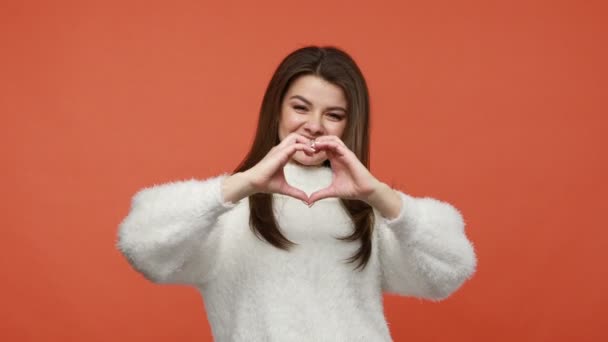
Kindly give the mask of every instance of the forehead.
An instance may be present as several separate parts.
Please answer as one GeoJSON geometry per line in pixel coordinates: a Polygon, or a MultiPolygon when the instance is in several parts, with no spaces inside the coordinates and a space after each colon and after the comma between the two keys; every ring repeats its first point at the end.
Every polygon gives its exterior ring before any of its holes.
{"type": "Polygon", "coordinates": [[[327,81],[317,76],[311,75],[305,75],[299,77],[293,81],[285,96],[286,100],[295,95],[299,95],[310,101],[314,106],[339,106],[346,107],[347,103],[343,90],[338,86],[327,81]]]}

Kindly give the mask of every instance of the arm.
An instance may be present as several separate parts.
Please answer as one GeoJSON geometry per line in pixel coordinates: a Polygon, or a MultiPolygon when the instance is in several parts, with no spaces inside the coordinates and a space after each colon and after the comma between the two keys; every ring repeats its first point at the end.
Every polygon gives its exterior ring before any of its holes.
{"type": "Polygon", "coordinates": [[[371,200],[376,206],[372,205],[377,213],[376,218],[380,221],[378,235],[379,257],[383,273],[382,280],[383,291],[402,295],[418,297],[438,301],[446,298],[458,289],[475,272],[477,261],[473,246],[464,233],[465,224],[461,215],[457,209],[448,203],[432,198],[416,198],[399,191],[390,189],[391,193],[386,191],[381,195],[377,195],[376,201],[371,200]],[[396,212],[393,208],[400,208],[396,212]]]}
{"type": "Polygon", "coordinates": [[[327,197],[334,197],[363,200],[372,206],[376,220],[381,222],[375,225],[379,259],[383,273],[382,278],[383,291],[438,300],[446,298],[459,287],[474,273],[477,261],[472,245],[464,233],[464,221],[457,209],[445,202],[430,198],[415,198],[394,190],[374,177],[358,158],[337,136],[328,135],[316,138],[315,149],[332,151],[328,156],[333,172],[333,179],[329,187],[316,191],[310,195],[309,204],[327,197]]]}
{"type": "MultiPolygon", "coordinates": [[[[117,247],[124,255],[132,266],[150,280],[157,283],[197,284],[207,280],[215,259],[214,246],[207,243],[219,216],[234,207],[236,203],[224,200],[222,191],[224,181],[230,178],[226,173],[222,175],[204,180],[192,180],[172,182],[143,189],[133,196],[129,213],[119,225],[117,247]]],[[[238,202],[239,198],[233,197],[233,201],[238,202]]]]}
{"type": "Polygon", "coordinates": [[[230,176],[226,174],[204,181],[194,180],[169,183],[145,189],[136,194],[133,198],[130,212],[120,225],[117,246],[134,268],[152,281],[160,283],[202,284],[210,279],[217,256],[217,234],[213,234],[218,218],[242,199],[256,192],[285,194],[303,200],[308,200],[306,193],[289,185],[284,178],[283,167],[297,150],[311,154],[315,151],[305,143],[309,140],[298,134],[292,132],[277,145],[272,148],[264,158],[253,167],[243,172],[238,172],[230,176]]]}

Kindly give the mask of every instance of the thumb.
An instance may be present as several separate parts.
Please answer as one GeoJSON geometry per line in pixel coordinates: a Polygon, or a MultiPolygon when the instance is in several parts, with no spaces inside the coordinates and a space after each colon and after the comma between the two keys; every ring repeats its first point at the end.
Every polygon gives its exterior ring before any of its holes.
{"type": "Polygon", "coordinates": [[[299,199],[308,204],[309,202],[309,198],[307,194],[303,191],[299,189],[293,187],[289,185],[285,185],[287,186],[283,187],[282,192],[285,196],[286,195],[299,199]]]}
{"type": "Polygon", "coordinates": [[[322,189],[315,192],[311,194],[308,200],[309,206],[311,206],[317,201],[326,198],[332,197],[336,197],[335,192],[332,187],[328,187],[323,189],[322,189]]]}

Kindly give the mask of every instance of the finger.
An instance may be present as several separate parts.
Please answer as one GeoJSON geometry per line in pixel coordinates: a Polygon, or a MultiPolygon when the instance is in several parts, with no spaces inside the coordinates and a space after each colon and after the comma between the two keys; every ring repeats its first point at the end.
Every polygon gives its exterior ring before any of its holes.
{"type": "Polygon", "coordinates": [[[273,148],[276,150],[271,153],[269,151],[268,158],[264,159],[267,166],[266,168],[267,177],[269,177],[276,172],[278,168],[284,167],[286,163],[288,163],[291,157],[294,153],[298,151],[302,151],[311,156],[315,151],[305,144],[296,143],[296,144],[285,146],[287,147],[282,148],[278,145],[273,148]]]}
{"type": "Polygon", "coordinates": [[[333,142],[338,144],[342,146],[347,148],[347,147],[342,140],[338,137],[334,135],[327,135],[319,137],[315,140],[316,142],[325,141],[333,142]]]}
{"type": "MultiPolygon", "coordinates": [[[[304,145],[309,146],[308,142],[305,137],[302,137],[291,135],[282,140],[279,144],[274,146],[269,153],[270,154],[281,153],[277,151],[281,151],[287,149],[289,150],[293,145],[304,145]]],[[[308,154],[314,153],[314,149],[308,149],[308,151],[304,151],[308,154]]]]}
{"type": "Polygon", "coordinates": [[[313,139],[312,140],[298,133],[291,133],[296,137],[296,141],[300,143],[310,144],[313,139]]]}
{"type": "Polygon", "coordinates": [[[310,206],[316,202],[317,201],[326,198],[332,197],[336,197],[335,191],[334,191],[332,187],[328,187],[323,189],[322,189],[312,193],[309,197],[308,201],[309,205],[310,206]]]}
{"type": "Polygon", "coordinates": [[[309,199],[307,194],[301,190],[293,187],[289,185],[286,185],[281,191],[282,194],[301,200],[307,204],[309,203],[309,199]]]}
{"type": "Polygon", "coordinates": [[[290,145],[296,143],[310,144],[311,140],[298,133],[291,133],[283,139],[279,144],[279,145],[284,146],[290,145]]]}
{"type": "Polygon", "coordinates": [[[310,148],[308,144],[303,143],[299,143],[294,141],[292,144],[288,144],[284,145],[280,144],[273,147],[274,151],[273,150],[272,154],[276,154],[282,157],[288,157],[297,151],[303,151],[309,153],[314,153],[314,149],[310,148]]]}
{"type": "Polygon", "coordinates": [[[339,155],[344,155],[346,147],[343,146],[335,142],[329,141],[322,141],[320,142],[316,142],[315,145],[315,150],[329,150],[339,155]]]}
{"type": "Polygon", "coordinates": [[[291,145],[289,145],[282,150],[283,156],[290,158],[295,152],[299,151],[303,151],[307,153],[308,154],[313,154],[317,151],[309,146],[310,145],[299,143],[295,143],[291,145]]]}

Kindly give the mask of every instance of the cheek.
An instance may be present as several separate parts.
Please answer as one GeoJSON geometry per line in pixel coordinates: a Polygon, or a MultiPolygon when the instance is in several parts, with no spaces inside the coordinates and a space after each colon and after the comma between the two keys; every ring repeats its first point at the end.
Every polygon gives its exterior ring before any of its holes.
{"type": "Polygon", "coordinates": [[[344,122],[339,122],[341,123],[337,123],[330,128],[329,130],[330,130],[329,134],[332,135],[339,136],[337,137],[342,137],[346,128],[346,123],[344,122]]]}
{"type": "Polygon", "coordinates": [[[279,139],[281,140],[286,136],[289,134],[289,120],[288,115],[286,115],[283,111],[280,115],[279,122],[279,139]]]}
{"type": "Polygon", "coordinates": [[[293,113],[289,111],[283,113],[281,117],[280,126],[285,133],[287,133],[286,135],[295,130],[301,125],[302,121],[298,116],[297,113],[293,113]]]}
{"type": "Polygon", "coordinates": [[[281,140],[285,137],[286,133],[285,135],[284,121],[281,119],[280,118],[278,131],[279,139],[281,140]]]}

